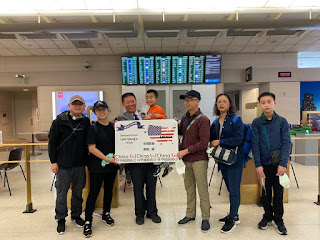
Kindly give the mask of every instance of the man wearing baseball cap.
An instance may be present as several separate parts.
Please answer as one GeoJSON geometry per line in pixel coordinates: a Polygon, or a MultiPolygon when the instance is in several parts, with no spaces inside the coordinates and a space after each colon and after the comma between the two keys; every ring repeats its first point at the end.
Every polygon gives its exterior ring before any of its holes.
{"type": "Polygon", "coordinates": [[[188,112],[183,117],[179,125],[178,133],[183,136],[180,144],[180,148],[177,156],[182,159],[185,165],[185,173],[184,182],[187,195],[187,208],[185,217],[178,222],[178,225],[183,225],[195,220],[196,214],[196,188],[197,186],[200,200],[200,205],[202,216],[201,230],[206,233],[210,228],[209,217],[210,219],[210,205],[207,180],[208,158],[206,151],[210,137],[210,121],[200,110],[199,105],[201,98],[200,93],[194,90],[192,90],[179,97],[184,100],[184,104],[188,112]]]}
{"type": "Polygon", "coordinates": [[[48,148],[52,172],[56,174],[56,199],[55,218],[58,223],[57,230],[58,234],[65,234],[65,219],[68,215],[67,202],[67,193],[71,185],[72,186],[71,209],[71,220],[79,227],[84,227],[84,220],[80,217],[82,213],[82,191],[85,185],[86,180],[85,169],[85,160],[88,155],[88,151],[86,143],[87,130],[90,123],[89,119],[83,115],[85,108],[85,101],[81,96],[75,95],[70,100],[68,106],[70,110],[62,113],[53,121],[49,134],[49,143],[48,148]]]}

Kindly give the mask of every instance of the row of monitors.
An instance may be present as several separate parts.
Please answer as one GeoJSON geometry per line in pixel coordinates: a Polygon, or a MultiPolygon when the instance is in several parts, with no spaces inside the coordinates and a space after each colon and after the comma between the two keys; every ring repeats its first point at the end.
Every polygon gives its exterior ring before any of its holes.
{"type": "Polygon", "coordinates": [[[125,56],[121,57],[122,65],[122,79],[124,85],[147,84],[184,84],[188,83],[192,84],[211,83],[219,83],[221,75],[221,55],[191,55],[187,56],[125,56]]]}

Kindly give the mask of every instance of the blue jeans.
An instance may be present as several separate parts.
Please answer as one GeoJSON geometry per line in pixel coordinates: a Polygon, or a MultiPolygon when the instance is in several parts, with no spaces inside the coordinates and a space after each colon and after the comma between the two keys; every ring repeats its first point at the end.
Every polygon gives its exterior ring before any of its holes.
{"type": "Polygon", "coordinates": [[[238,211],[240,204],[241,199],[240,194],[240,187],[242,175],[243,167],[243,161],[238,161],[234,164],[229,166],[221,163],[219,163],[219,169],[221,170],[223,178],[229,192],[230,209],[228,217],[234,220],[237,215],[238,215],[238,211]]]}

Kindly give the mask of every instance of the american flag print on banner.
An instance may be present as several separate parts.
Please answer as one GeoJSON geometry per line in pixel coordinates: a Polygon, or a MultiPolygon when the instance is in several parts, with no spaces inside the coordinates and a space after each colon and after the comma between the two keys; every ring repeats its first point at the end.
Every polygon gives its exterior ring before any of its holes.
{"type": "Polygon", "coordinates": [[[148,137],[149,135],[150,139],[154,139],[158,142],[172,142],[172,140],[175,130],[176,127],[171,128],[152,125],[149,125],[148,130],[148,137]]]}

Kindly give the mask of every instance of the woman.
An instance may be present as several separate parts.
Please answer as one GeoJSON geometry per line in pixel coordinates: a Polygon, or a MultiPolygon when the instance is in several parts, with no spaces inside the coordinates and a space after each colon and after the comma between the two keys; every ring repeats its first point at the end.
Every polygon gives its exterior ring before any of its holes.
{"type": "Polygon", "coordinates": [[[219,94],[216,99],[214,110],[217,117],[219,118],[211,125],[210,132],[210,144],[212,148],[219,145],[224,147],[233,148],[239,147],[236,157],[236,162],[232,165],[227,165],[219,162],[218,166],[222,173],[223,178],[229,191],[230,211],[226,217],[219,219],[219,222],[225,224],[220,231],[224,233],[230,233],[240,222],[238,215],[238,211],[240,204],[240,186],[242,173],[244,162],[244,154],[241,146],[244,138],[244,127],[241,118],[234,114],[233,107],[230,97],[226,94],[219,94]]]}
{"type": "Polygon", "coordinates": [[[114,183],[119,167],[114,158],[106,158],[108,154],[112,156],[115,151],[115,134],[113,125],[108,120],[109,109],[107,103],[103,101],[97,101],[93,107],[93,111],[99,120],[88,128],[87,141],[90,154],[90,158],[87,163],[90,174],[90,190],[86,204],[84,234],[85,237],[92,237],[92,216],[95,206],[96,200],[100,191],[103,180],[104,182],[104,188],[103,209],[102,220],[109,226],[114,226],[114,221],[110,215],[110,209],[112,200],[114,183]]]}

